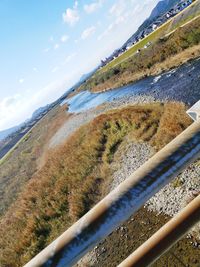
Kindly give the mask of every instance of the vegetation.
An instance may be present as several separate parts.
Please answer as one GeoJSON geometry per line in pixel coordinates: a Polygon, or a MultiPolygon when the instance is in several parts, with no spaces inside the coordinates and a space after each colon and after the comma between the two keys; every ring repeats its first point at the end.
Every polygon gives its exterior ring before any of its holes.
{"type": "Polygon", "coordinates": [[[142,106],[131,106],[117,110],[113,110],[105,114],[100,115],[88,124],[83,126],[79,129],[61,146],[50,154],[46,161],[45,165],[34,175],[26,185],[16,201],[1,220],[0,225],[0,265],[3,267],[14,267],[21,266],[28,261],[42,249],[91,208],[107,192],[107,184],[111,182],[110,165],[119,146],[122,142],[126,142],[127,136],[135,140],[141,140],[151,142],[158,150],[190,124],[190,120],[185,113],[185,105],[176,103],[169,103],[167,104],[154,104],[142,106]],[[163,141],[163,133],[165,133],[165,138],[163,141]]]}
{"type": "Polygon", "coordinates": [[[61,108],[57,107],[52,110],[27,134],[22,139],[14,148],[11,152],[7,154],[6,158],[0,162],[0,217],[4,214],[11,204],[16,200],[17,196],[21,191],[24,185],[29,181],[32,176],[40,167],[43,163],[45,158],[44,151],[46,151],[48,141],[55,132],[60,126],[67,118],[66,107],[61,108]]]}
{"type": "Polygon", "coordinates": [[[113,67],[109,68],[104,71],[99,71],[94,75],[79,88],[79,90],[83,90],[88,89],[94,91],[100,91],[118,87],[132,82],[136,80],[140,79],[149,75],[154,75],[170,67],[174,67],[174,65],[180,64],[189,59],[200,55],[199,46],[195,47],[200,44],[200,16],[193,21],[185,26],[179,28],[171,34],[159,39],[148,48],[146,49],[142,49],[140,53],[132,55],[113,67]],[[190,49],[196,47],[196,50],[191,50],[191,53],[187,53],[190,49]],[[178,55],[177,58],[174,57],[178,55]],[[174,58],[177,60],[175,62],[174,58]]]}
{"type": "Polygon", "coordinates": [[[180,27],[186,23],[194,19],[200,15],[200,2],[198,1],[196,1],[195,4],[194,4],[188,8],[183,12],[182,11],[181,16],[176,17],[172,20],[170,30],[174,30],[175,29],[178,27],[180,27]]]}
{"type": "Polygon", "coordinates": [[[200,14],[200,3],[197,1],[196,3],[190,6],[171,19],[169,20],[157,29],[140,41],[133,46],[119,57],[112,61],[100,70],[100,72],[103,72],[118,65],[120,63],[129,58],[129,57],[134,55],[138,49],[142,49],[148,42],[154,42],[160,38],[161,37],[171,33],[174,30],[188,22],[196,17],[200,14]]]}

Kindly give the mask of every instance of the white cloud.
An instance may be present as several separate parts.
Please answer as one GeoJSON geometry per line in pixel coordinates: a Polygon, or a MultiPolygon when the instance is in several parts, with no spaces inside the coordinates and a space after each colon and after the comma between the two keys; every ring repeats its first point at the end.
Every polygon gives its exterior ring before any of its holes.
{"type": "Polygon", "coordinates": [[[78,9],[77,11],[77,6],[76,3],[72,10],[71,8],[66,9],[66,10],[62,15],[63,21],[71,26],[75,25],[79,20],[80,19],[78,9]]]}
{"type": "MultiPolygon", "coordinates": [[[[123,36],[124,38],[128,38],[131,34],[133,34],[141,22],[139,21],[140,17],[144,17],[145,16],[145,12],[141,12],[144,10],[140,10],[140,12],[138,12],[138,5],[141,6],[141,4],[137,4],[137,0],[129,0],[129,4],[127,6],[127,3],[123,0],[119,0],[114,4],[112,5],[109,11],[110,19],[111,17],[112,21],[104,31],[104,32],[99,35],[97,39],[100,41],[101,40],[107,36],[109,36],[115,33],[121,32],[121,36],[120,34],[118,40],[123,36]],[[135,21],[135,23],[131,22],[135,21]],[[126,34],[127,36],[124,36],[126,34]]],[[[150,1],[152,0],[147,0],[150,1]]]]}
{"type": "Polygon", "coordinates": [[[99,9],[102,5],[103,4],[103,0],[98,0],[100,1],[92,2],[94,3],[84,5],[84,9],[86,13],[90,14],[94,12],[99,9]]]}
{"type": "Polygon", "coordinates": [[[73,53],[69,55],[65,58],[64,65],[70,62],[77,54],[78,53],[73,53]]]}
{"type": "Polygon", "coordinates": [[[44,49],[44,50],[42,51],[46,53],[50,51],[50,48],[48,47],[44,49]]]}
{"type": "Polygon", "coordinates": [[[52,42],[54,41],[54,37],[52,36],[50,36],[49,41],[52,42]]]}
{"type": "Polygon", "coordinates": [[[13,121],[12,118],[16,116],[16,114],[22,106],[21,97],[19,94],[18,94],[8,97],[5,98],[0,101],[0,130],[13,126],[17,124],[14,119],[13,121]],[[11,121],[11,125],[10,123],[11,121]]]}
{"type": "Polygon", "coordinates": [[[58,71],[59,69],[59,67],[57,66],[53,68],[51,72],[54,73],[58,71]]]}
{"type": "Polygon", "coordinates": [[[77,75],[72,73],[72,74],[67,76],[63,81],[59,80],[52,83],[43,88],[39,88],[38,91],[28,90],[24,91],[22,96],[18,94],[0,99],[0,130],[8,129],[13,126],[18,125],[23,122],[28,118],[30,118],[34,110],[35,110],[39,107],[43,106],[54,101],[63,94],[66,90],[70,86],[75,82],[75,77],[77,81],[77,75]]]}
{"type": "Polygon", "coordinates": [[[14,104],[18,99],[20,95],[18,94],[16,94],[16,95],[4,98],[0,103],[0,109],[1,111],[7,108],[8,108],[14,104]]]}
{"type": "Polygon", "coordinates": [[[95,33],[96,29],[96,27],[94,26],[92,26],[84,30],[81,36],[82,39],[84,40],[88,38],[90,36],[95,33]]]}
{"type": "Polygon", "coordinates": [[[36,67],[34,67],[33,70],[34,72],[38,72],[38,68],[36,67]]]}
{"type": "Polygon", "coordinates": [[[58,49],[60,45],[57,43],[54,45],[54,50],[57,50],[58,49]]]}
{"type": "Polygon", "coordinates": [[[110,15],[117,17],[122,15],[122,13],[123,15],[127,6],[125,2],[125,1],[120,0],[118,1],[111,7],[109,11],[110,15]]]}
{"type": "Polygon", "coordinates": [[[100,41],[101,40],[106,36],[110,34],[108,33],[111,33],[116,26],[117,28],[117,25],[121,22],[118,20],[110,24],[106,30],[101,34],[99,35],[97,39],[100,41]]]}
{"type": "Polygon", "coordinates": [[[78,6],[78,1],[75,1],[74,6],[74,8],[75,10],[78,6]]]}
{"type": "Polygon", "coordinates": [[[24,83],[24,78],[20,78],[19,81],[20,84],[24,83]]]}
{"type": "Polygon", "coordinates": [[[61,42],[63,42],[63,43],[67,41],[69,38],[69,36],[67,35],[63,35],[61,38],[61,42]]]}

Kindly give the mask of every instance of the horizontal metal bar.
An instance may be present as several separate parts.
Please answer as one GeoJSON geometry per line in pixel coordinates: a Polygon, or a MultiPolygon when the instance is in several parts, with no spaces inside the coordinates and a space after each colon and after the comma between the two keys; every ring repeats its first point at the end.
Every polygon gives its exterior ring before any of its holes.
{"type": "Polygon", "coordinates": [[[185,167],[197,158],[200,154],[200,122],[195,122],[182,133],[149,160],[101,201],[77,222],[28,263],[24,267],[38,267],[40,266],[51,267],[55,266],[60,267],[72,266],[84,255],[122,223],[128,219],[133,214],[152,196],[163,187],[185,167]]]}
{"type": "Polygon", "coordinates": [[[118,267],[144,267],[148,266],[154,262],[164,253],[179,240],[182,236],[186,234],[190,228],[196,224],[200,219],[200,195],[199,195],[179,213],[161,228],[151,237],[136,250],[125,260],[120,264],[119,263],[118,267]]]}

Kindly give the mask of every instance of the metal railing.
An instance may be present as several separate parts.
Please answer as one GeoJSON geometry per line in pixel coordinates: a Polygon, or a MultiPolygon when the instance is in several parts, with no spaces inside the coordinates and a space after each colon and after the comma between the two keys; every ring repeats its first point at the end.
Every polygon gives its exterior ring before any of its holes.
{"type": "Polygon", "coordinates": [[[179,213],[167,223],[162,227],[152,236],[144,243],[137,249],[125,260],[117,267],[144,267],[148,266],[153,263],[164,253],[174,245],[183,235],[187,233],[188,230],[200,220],[200,195],[199,195],[179,213]]]}
{"type": "Polygon", "coordinates": [[[200,154],[200,121],[195,122],[182,133],[149,160],[101,201],[78,221],[28,263],[24,267],[37,267],[41,266],[50,267],[61,267],[72,266],[90,250],[122,223],[124,222],[142,206],[152,196],[168,183],[188,165],[196,159],[200,154]]]}

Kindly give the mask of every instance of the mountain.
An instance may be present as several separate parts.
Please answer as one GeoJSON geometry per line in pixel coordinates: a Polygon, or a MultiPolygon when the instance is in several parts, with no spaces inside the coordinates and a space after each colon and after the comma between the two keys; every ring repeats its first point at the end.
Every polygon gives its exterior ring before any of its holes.
{"type": "Polygon", "coordinates": [[[151,20],[153,20],[157,17],[164,14],[165,12],[169,10],[175,5],[179,2],[181,1],[179,0],[164,0],[160,1],[152,11],[150,16],[147,20],[153,21],[151,20]]]}
{"type": "Polygon", "coordinates": [[[83,83],[88,79],[95,73],[98,68],[97,66],[96,68],[91,71],[88,73],[87,74],[83,74],[80,78],[78,83],[83,83]]]}
{"type": "Polygon", "coordinates": [[[141,32],[145,29],[149,27],[152,23],[154,21],[160,16],[161,16],[168,11],[178,3],[181,1],[179,0],[163,0],[159,2],[158,3],[152,11],[149,17],[149,18],[146,19],[138,29],[127,41],[123,47],[133,39],[141,32]]]}
{"type": "Polygon", "coordinates": [[[53,107],[53,103],[60,102],[59,100],[61,100],[67,97],[70,92],[73,91],[88,79],[97,69],[96,67],[95,69],[86,74],[84,74],[80,77],[79,81],[66,92],[56,101],[50,104],[48,104],[45,106],[39,108],[34,111],[31,118],[26,120],[25,122],[17,126],[1,131],[0,132],[0,141],[4,140],[7,137],[11,134],[15,132],[20,129],[24,124],[25,126],[27,122],[28,123],[32,120],[34,120],[38,118],[41,114],[47,111],[52,107],[53,107]]]}
{"type": "Polygon", "coordinates": [[[11,134],[18,130],[20,126],[16,126],[2,131],[0,131],[0,141],[4,139],[11,134]]]}
{"type": "Polygon", "coordinates": [[[38,116],[49,108],[49,104],[46,104],[48,105],[39,108],[33,112],[31,119],[34,119],[38,117],[38,116]]]}

